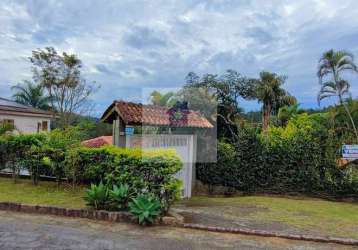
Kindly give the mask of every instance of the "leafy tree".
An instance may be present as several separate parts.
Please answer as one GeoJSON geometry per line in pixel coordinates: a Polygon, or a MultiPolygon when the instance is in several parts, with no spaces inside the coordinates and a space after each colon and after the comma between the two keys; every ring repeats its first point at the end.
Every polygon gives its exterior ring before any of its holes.
{"type": "Polygon", "coordinates": [[[349,96],[349,91],[350,85],[348,81],[341,78],[341,73],[349,71],[352,72],[358,72],[357,66],[354,62],[354,56],[350,53],[346,51],[335,51],[332,49],[323,54],[319,61],[317,74],[321,88],[318,95],[318,102],[320,105],[320,101],[326,98],[335,96],[338,97],[339,103],[343,106],[352,126],[354,132],[358,142],[358,133],[352,116],[345,101],[344,102],[344,97],[349,96]],[[325,80],[327,77],[331,77],[329,79],[325,80]]]}
{"type": "Polygon", "coordinates": [[[176,96],[177,99],[183,102],[187,102],[189,109],[198,111],[206,117],[212,124],[216,124],[217,108],[217,102],[216,98],[214,94],[210,92],[209,88],[188,86],[186,86],[178,92],[176,96]]]}
{"type": "Polygon", "coordinates": [[[89,85],[81,75],[81,70],[82,64],[76,55],[64,52],[60,55],[53,47],[49,47],[33,51],[30,60],[33,65],[34,79],[42,86],[46,89],[50,98],[51,107],[58,112],[61,127],[66,127],[71,124],[73,118],[73,114],[77,112],[81,113],[86,112],[89,106],[88,99],[95,89],[93,84],[89,85]]]}
{"type": "Polygon", "coordinates": [[[44,88],[40,85],[35,84],[30,81],[25,80],[22,84],[18,84],[12,87],[12,90],[16,92],[13,95],[14,100],[18,103],[36,108],[45,110],[49,110],[50,108],[49,104],[50,100],[51,99],[47,96],[46,96],[44,92],[44,88]]]}
{"type": "Polygon", "coordinates": [[[168,92],[164,94],[163,94],[158,91],[153,91],[150,95],[151,99],[151,103],[154,105],[168,107],[170,107],[174,105],[176,101],[174,98],[175,94],[174,92],[168,92]]]}
{"type": "MultiPolygon", "coordinates": [[[[203,107],[198,110],[206,110],[206,106],[205,103],[210,102],[215,104],[217,108],[217,114],[216,112],[217,120],[218,136],[232,138],[236,133],[236,122],[242,114],[242,109],[239,105],[239,98],[252,99],[254,96],[254,87],[256,83],[255,80],[246,78],[234,70],[229,70],[221,76],[211,74],[203,75],[201,78],[194,73],[190,72],[186,78],[187,83],[184,87],[184,91],[188,93],[194,93],[194,88],[203,89],[201,94],[198,96],[207,96],[209,99],[201,99],[201,103],[196,101],[197,105],[203,107]]],[[[190,106],[191,101],[188,100],[190,106]]]]}
{"type": "Polygon", "coordinates": [[[260,72],[260,78],[257,85],[256,90],[256,96],[259,101],[263,103],[262,112],[262,122],[263,130],[266,131],[269,125],[270,117],[272,113],[277,113],[280,107],[287,105],[291,105],[296,103],[296,98],[290,95],[286,90],[281,87],[285,83],[286,77],[284,76],[278,76],[277,74],[264,71],[260,72]]]}
{"type": "Polygon", "coordinates": [[[262,112],[260,111],[250,111],[244,114],[244,119],[253,124],[261,124],[262,118],[262,112]]]}
{"type": "Polygon", "coordinates": [[[83,140],[89,139],[101,136],[108,136],[112,135],[112,129],[113,129],[111,124],[104,123],[99,121],[98,119],[93,117],[76,115],[73,120],[72,125],[78,127],[82,132],[83,130],[83,135],[84,135],[82,139],[83,140]]]}

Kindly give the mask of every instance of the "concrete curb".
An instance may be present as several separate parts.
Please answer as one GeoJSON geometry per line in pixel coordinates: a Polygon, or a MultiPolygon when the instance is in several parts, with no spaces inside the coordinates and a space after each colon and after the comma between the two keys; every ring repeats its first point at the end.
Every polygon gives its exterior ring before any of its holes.
{"type": "MultiPolygon", "coordinates": [[[[98,220],[114,222],[122,222],[137,223],[137,219],[130,213],[125,211],[116,212],[100,210],[80,209],[66,208],[53,206],[37,205],[24,204],[12,202],[0,202],[0,210],[38,214],[53,215],[69,217],[80,218],[84,218],[98,220]]],[[[159,224],[176,226],[183,223],[183,218],[181,221],[180,217],[172,216],[165,216],[157,220],[154,224],[159,224]]]]}
{"type": "Polygon", "coordinates": [[[250,235],[266,237],[276,237],[294,240],[299,240],[319,242],[326,243],[331,243],[347,245],[358,245],[358,240],[354,239],[334,237],[324,237],[307,235],[287,234],[267,231],[259,230],[255,230],[235,228],[229,228],[219,227],[207,226],[199,224],[193,224],[183,223],[182,227],[186,228],[216,232],[230,233],[250,235]]]}
{"type": "MultiPolygon", "coordinates": [[[[114,212],[101,210],[79,209],[65,208],[53,206],[37,205],[24,204],[11,202],[0,202],[0,210],[16,212],[20,212],[38,214],[54,215],[61,216],[79,218],[83,218],[114,222],[122,222],[137,223],[136,218],[128,212],[114,212]]],[[[332,243],[348,245],[358,245],[358,240],[345,238],[331,237],[324,237],[305,235],[300,235],[286,234],[266,231],[235,228],[230,228],[207,226],[199,224],[194,224],[184,223],[184,217],[175,212],[171,211],[168,216],[163,217],[154,224],[159,225],[165,225],[215,232],[230,233],[269,237],[276,237],[297,240],[313,241],[315,242],[332,243]]]]}

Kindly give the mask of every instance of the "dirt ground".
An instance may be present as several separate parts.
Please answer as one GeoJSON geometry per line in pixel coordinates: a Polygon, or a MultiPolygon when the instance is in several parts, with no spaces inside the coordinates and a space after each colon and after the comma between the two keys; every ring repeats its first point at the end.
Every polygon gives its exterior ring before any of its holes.
{"type": "Polygon", "coordinates": [[[288,240],[275,238],[267,238],[247,236],[232,234],[217,233],[170,227],[140,227],[132,224],[114,223],[93,221],[85,219],[78,219],[52,216],[34,215],[19,213],[0,211],[0,249],[12,250],[15,249],[74,249],[78,250],[125,249],[235,249],[353,249],[352,247],[330,244],[288,240]]]}

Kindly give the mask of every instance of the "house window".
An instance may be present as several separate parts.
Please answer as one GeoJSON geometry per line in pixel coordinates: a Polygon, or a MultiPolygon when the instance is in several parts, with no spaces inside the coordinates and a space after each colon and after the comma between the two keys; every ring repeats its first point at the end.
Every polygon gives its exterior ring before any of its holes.
{"type": "Polygon", "coordinates": [[[41,130],[42,125],[41,124],[39,121],[37,124],[37,132],[40,132],[41,130]]]}
{"type": "Polygon", "coordinates": [[[9,126],[14,127],[14,120],[12,119],[4,119],[3,122],[4,125],[8,125],[9,126]]]}
{"type": "Polygon", "coordinates": [[[42,121],[42,131],[48,131],[48,122],[46,121],[42,121]]]}

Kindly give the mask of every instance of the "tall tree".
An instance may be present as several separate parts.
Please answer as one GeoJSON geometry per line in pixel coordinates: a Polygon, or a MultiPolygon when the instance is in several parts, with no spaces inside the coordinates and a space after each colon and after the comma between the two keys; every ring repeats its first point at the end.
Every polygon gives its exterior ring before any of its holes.
{"type": "Polygon", "coordinates": [[[95,88],[94,84],[88,84],[85,79],[82,78],[81,71],[82,64],[76,55],[63,52],[62,54],[58,54],[56,50],[50,47],[33,51],[30,60],[32,62],[33,66],[34,79],[46,89],[50,98],[52,108],[58,112],[60,127],[66,127],[72,123],[74,113],[82,113],[88,110],[89,105],[88,101],[95,88]]]}
{"type": "Polygon", "coordinates": [[[358,142],[358,134],[356,126],[351,114],[345,101],[344,102],[344,98],[349,96],[349,91],[350,85],[348,81],[341,78],[341,73],[350,71],[357,73],[358,71],[357,65],[354,62],[354,56],[350,53],[346,51],[335,51],[332,49],[323,54],[319,61],[317,74],[321,88],[318,95],[318,103],[320,104],[321,100],[330,97],[334,96],[338,97],[339,103],[343,106],[352,126],[354,132],[358,142]]]}
{"type": "Polygon", "coordinates": [[[21,104],[44,110],[49,110],[50,108],[49,104],[50,100],[51,99],[47,96],[46,96],[44,92],[44,88],[40,85],[27,80],[25,80],[22,84],[18,84],[12,87],[12,89],[15,93],[13,95],[13,99],[17,102],[21,104]]]}
{"type": "Polygon", "coordinates": [[[263,103],[262,110],[262,122],[263,130],[266,131],[269,125],[270,117],[272,113],[277,113],[280,107],[287,105],[291,105],[296,103],[296,98],[290,95],[286,90],[281,87],[285,83],[286,77],[277,75],[277,74],[264,71],[260,72],[260,78],[257,83],[256,90],[256,96],[259,102],[263,103]]]}
{"type": "Polygon", "coordinates": [[[211,74],[207,74],[201,77],[192,72],[187,75],[186,80],[187,83],[183,89],[191,100],[188,101],[190,107],[194,103],[191,101],[195,101],[196,106],[201,107],[200,110],[205,110],[217,116],[217,131],[219,137],[233,138],[237,133],[237,129],[236,122],[242,113],[242,109],[239,105],[239,98],[241,97],[247,99],[252,98],[255,82],[245,77],[233,70],[228,70],[226,73],[220,76],[211,74]],[[207,98],[201,100],[197,97],[207,98]],[[195,98],[189,97],[195,95],[195,98]]]}
{"type": "Polygon", "coordinates": [[[174,92],[168,92],[163,94],[158,91],[154,91],[150,94],[151,102],[154,105],[160,106],[169,107],[175,104],[176,100],[174,98],[174,92]]]}

